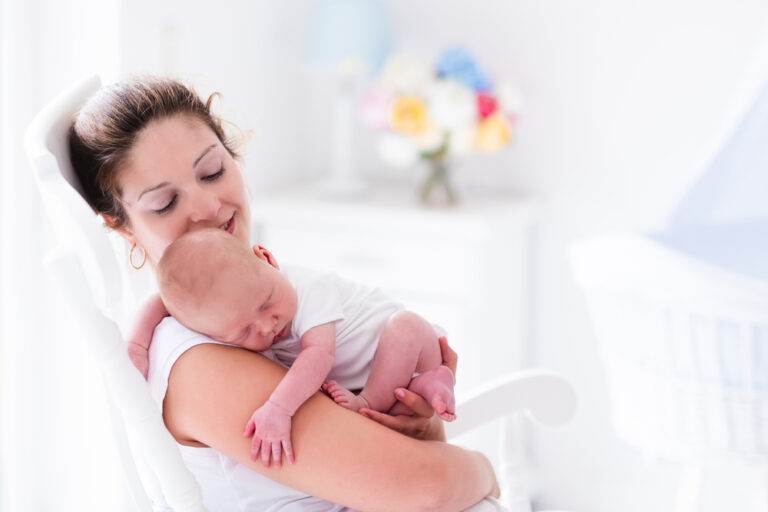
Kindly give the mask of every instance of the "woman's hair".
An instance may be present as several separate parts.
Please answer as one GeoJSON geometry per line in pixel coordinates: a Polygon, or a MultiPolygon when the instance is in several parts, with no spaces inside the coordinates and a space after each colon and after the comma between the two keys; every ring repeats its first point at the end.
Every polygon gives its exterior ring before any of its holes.
{"type": "Polygon", "coordinates": [[[85,195],[85,199],[96,212],[104,215],[109,227],[114,229],[124,226],[128,218],[121,203],[121,191],[117,183],[118,175],[140,132],[152,122],[177,115],[193,116],[207,125],[216,135],[228,152],[234,157],[238,157],[233,140],[226,136],[222,126],[223,121],[211,112],[212,99],[219,93],[212,93],[204,103],[194,90],[173,79],[155,76],[143,76],[128,79],[102,88],[88,100],[75,117],[69,131],[69,144],[72,163],[85,195]]]}

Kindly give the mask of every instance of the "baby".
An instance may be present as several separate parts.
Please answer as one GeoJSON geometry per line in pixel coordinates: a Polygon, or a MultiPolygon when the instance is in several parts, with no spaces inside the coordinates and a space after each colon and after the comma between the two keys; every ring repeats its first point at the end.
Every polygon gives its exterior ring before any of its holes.
{"type": "Polygon", "coordinates": [[[222,230],[204,229],[183,235],[167,248],[158,266],[158,283],[162,299],[169,313],[186,326],[215,340],[257,351],[271,351],[289,370],[264,405],[255,411],[246,425],[244,435],[253,436],[251,454],[254,459],[261,450],[262,463],[268,466],[271,456],[279,467],[283,450],[290,463],[294,461],[291,439],[291,418],[300,405],[319,389],[326,391],[337,403],[354,411],[364,408],[395,414],[403,414],[405,407],[395,401],[393,389],[406,386],[426,399],[443,420],[454,420],[453,372],[442,364],[437,332],[430,323],[387,298],[383,293],[331,275],[301,268],[279,269],[271,253],[260,247],[251,250],[239,240],[222,230]]]}

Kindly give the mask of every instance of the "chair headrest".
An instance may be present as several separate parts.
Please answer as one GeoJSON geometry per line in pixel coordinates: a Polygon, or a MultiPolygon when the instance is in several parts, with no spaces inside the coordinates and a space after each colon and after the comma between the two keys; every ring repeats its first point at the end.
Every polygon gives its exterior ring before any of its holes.
{"type": "MultiPolygon", "coordinates": [[[[97,76],[92,76],[63,91],[43,108],[34,119],[27,131],[25,138],[25,145],[28,155],[33,161],[42,156],[48,154],[52,155],[56,158],[58,170],[63,178],[85,199],[83,189],[72,167],[69,150],[68,135],[74,116],[90,95],[99,89],[102,80],[97,76]]],[[[36,165],[34,170],[37,172],[41,169],[36,165]]]]}

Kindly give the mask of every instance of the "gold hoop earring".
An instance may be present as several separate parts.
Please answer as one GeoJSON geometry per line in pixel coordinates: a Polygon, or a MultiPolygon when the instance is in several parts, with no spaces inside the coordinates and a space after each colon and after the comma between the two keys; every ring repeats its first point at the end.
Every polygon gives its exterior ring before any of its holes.
{"type": "Polygon", "coordinates": [[[144,265],[146,261],[146,250],[142,247],[140,247],[142,254],[142,259],[140,264],[136,265],[133,260],[133,253],[137,246],[133,244],[129,252],[129,262],[130,266],[136,270],[141,269],[144,265]]]}

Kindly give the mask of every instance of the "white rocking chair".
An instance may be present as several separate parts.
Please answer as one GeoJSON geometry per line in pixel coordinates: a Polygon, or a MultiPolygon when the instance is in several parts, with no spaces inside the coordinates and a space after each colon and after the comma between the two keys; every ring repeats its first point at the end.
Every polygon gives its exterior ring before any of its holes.
{"type": "MultiPolygon", "coordinates": [[[[109,235],[100,220],[83,199],[82,189],[72,169],[67,138],[73,116],[88,97],[100,87],[100,78],[92,77],[61,93],[36,116],[26,135],[26,147],[49,216],[59,236],[59,247],[48,256],[47,266],[83,329],[86,346],[101,367],[111,403],[115,437],[137,509],[144,511],[157,510],[166,502],[173,511],[205,511],[201,489],[183,462],[177,444],[163,423],[161,412],[151,397],[148,386],[127,356],[118,323],[123,322],[138,298],[115,252],[116,235],[109,235]]],[[[486,422],[523,412],[545,425],[558,425],[571,418],[576,406],[576,395],[570,384],[553,372],[530,370],[509,375],[459,400],[457,411],[460,421],[446,425],[449,437],[454,437],[486,422]]],[[[502,477],[502,497],[513,512],[530,512],[530,503],[525,489],[520,484],[519,473],[525,469],[524,461],[516,461],[502,477]]],[[[500,447],[507,447],[508,428],[503,428],[500,447]]]]}

